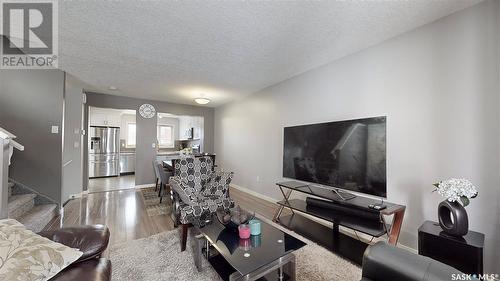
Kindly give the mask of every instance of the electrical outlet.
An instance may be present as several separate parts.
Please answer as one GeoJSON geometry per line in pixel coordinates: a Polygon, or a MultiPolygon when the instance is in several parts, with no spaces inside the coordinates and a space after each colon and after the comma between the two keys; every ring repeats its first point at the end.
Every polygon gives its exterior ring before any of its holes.
{"type": "Polygon", "coordinates": [[[52,126],[51,129],[51,133],[55,134],[59,133],[59,126],[52,126]]]}
{"type": "Polygon", "coordinates": [[[152,148],[156,148],[156,143],[152,143],[152,148]]]}

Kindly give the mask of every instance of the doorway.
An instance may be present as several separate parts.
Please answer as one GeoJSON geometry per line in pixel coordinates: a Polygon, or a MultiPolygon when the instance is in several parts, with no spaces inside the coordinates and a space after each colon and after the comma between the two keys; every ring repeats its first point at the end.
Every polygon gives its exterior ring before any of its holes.
{"type": "Polygon", "coordinates": [[[88,189],[89,193],[135,188],[135,155],[136,133],[136,114],[135,110],[128,110],[108,108],[89,107],[88,142],[88,176],[89,174],[88,189]]]}

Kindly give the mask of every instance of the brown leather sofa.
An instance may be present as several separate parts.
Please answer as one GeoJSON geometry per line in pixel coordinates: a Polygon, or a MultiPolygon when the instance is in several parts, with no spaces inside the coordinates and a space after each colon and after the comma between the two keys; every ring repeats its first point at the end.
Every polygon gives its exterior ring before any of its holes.
{"type": "Polygon", "coordinates": [[[38,234],[51,240],[73,248],[77,248],[84,253],[79,259],[49,280],[52,281],[76,281],[80,280],[85,281],[111,281],[111,263],[108,259],[100,257],[106,249],[109,242],[110,233],[108,227],[101,225],[93,225],[91,226],[83,226],[63,228],[57,230],[40,232],[38,234]]]}

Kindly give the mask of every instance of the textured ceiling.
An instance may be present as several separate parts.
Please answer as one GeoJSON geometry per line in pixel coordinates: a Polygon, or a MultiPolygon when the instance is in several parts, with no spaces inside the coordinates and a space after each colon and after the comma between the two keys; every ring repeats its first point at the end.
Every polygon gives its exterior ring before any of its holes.
{"type": "Polygon", "coordinates": [[[202,94],[214,101],[207,106],[217,106],[254,92],[326,63],[363,49],[477,3],[482,0],[409,0],[405,1],[285,1],[281,2],[261,1],[61,1],[59,5],[59,41],[60,67],[89,84],[89,90],[111,94],[190,104],[193,98],[202,94]],[[116,91],[107,90],[110,85],[118,87],[116,91]]]}

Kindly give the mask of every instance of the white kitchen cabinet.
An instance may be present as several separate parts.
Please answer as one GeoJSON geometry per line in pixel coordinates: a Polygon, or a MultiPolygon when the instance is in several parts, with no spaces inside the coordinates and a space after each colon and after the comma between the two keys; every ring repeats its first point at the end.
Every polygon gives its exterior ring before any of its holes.
{"type": "Polygon", "coordinates": [[[93,126],[99,126],[120,127],[121,125],[121,116],[120,112],[111,111],[111,110],[107,112],[107,111],[91,108],[90,113],[90,125],[93,126]]]}
{"type": "Polygon", "coordinates": [[[202,139],[203,137],[203,125],[204,127],[203,120],[204,122],[203,117],[193,117],[193,122],[192,126],[194,129],[194,139],[202,139]]]}
{"type": "Polygon", "coordinates": [[[106,126],[106,116],[105,114],[97,113],[92,113],[91,111],[90,118],[90,125],[93,126],[106,126]]]}
{"type": "Polygon", "coordinates": [[[192,127],[193,129],[193,139],[199,139],[203,138],[203,117],[195,116],[179,116],[179,129],[180,139],[187,139],[188,137],[188,132],[192,127]]]}
{"type": "Polygon", "coordinates": [[[190,127],[190,117],[188,116],[180,116],[179,119],[179,138],[182,139],[187,139],[188,137],[188,131],[190,127]]]}
{"type": "Polygon", "coordinates": [[[107,126],[117,127],[121,127],[121,115],[122,114],[118,113],[107,114],[107,118],[106,120],[107,126]]]}

